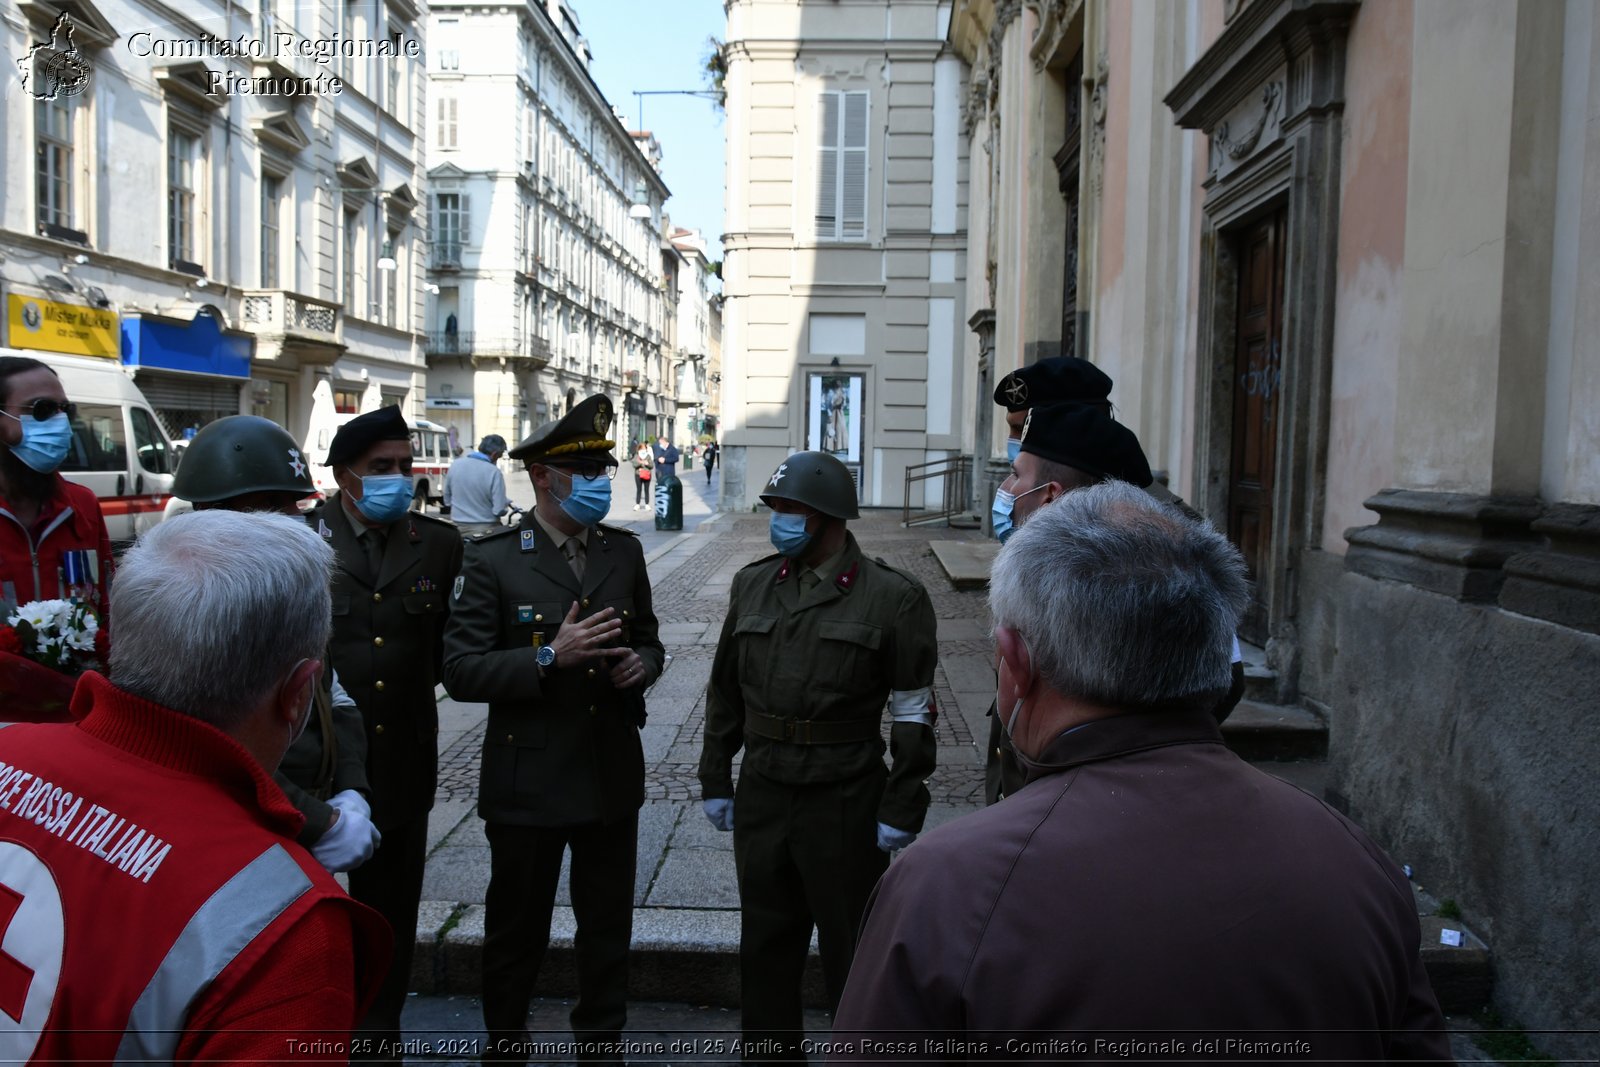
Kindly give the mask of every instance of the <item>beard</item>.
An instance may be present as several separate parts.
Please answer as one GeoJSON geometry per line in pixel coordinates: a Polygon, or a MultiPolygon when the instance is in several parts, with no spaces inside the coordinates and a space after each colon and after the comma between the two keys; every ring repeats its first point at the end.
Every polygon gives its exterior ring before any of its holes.
{"type": "Polygon", "coordinates": [[[0,480],[3,480],[4,496],[13,500],[27,500],[41,505],[52,497],[56,490],[56,476],[54,472],[42,474],[29,467],[14,455],[9,448],[0,445],[0,480]]]}

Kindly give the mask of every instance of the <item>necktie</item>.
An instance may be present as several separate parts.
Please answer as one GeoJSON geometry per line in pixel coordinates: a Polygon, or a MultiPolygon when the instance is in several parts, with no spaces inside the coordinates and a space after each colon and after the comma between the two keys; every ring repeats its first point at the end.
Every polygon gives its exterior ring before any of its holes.
{"type": "Polygon", "coordinates": [[[799,577],[802,594],[808,593],[819,585],[821,580],[819,575],[813,569],[805,569],[799,577]]]}
{"type": "Polygon", "coordinates": [[[569,537],[563,544],[563,551],[575,575],[581,583],[584,576],[585,564],[585,551],[583,543],[578,537],[569,537]]]}
{"type": "Polygon", "coordinates": [[[369,528],[360,539],[367,557],[371,569],[375,577],[381,567],[385,545],[385,539],[383,531],[376,529],[369,528]]]}

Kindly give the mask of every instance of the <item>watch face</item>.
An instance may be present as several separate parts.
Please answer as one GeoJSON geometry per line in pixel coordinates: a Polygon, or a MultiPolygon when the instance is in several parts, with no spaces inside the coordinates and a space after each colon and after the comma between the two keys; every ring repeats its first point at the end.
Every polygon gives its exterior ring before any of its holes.
{"type": "Polygon", "coordinates": [[[540,647],[537,653],[537,661],[540,666],[547,667],[553,665],[555,658],[555,654],[552,646],[545,645],[540,647]]]}

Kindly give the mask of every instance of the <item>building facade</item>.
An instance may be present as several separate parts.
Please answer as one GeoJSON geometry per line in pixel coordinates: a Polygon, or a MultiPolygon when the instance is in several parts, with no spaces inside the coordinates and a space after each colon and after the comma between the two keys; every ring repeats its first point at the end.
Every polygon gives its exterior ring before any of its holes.
{"type": "Polygon", "coordinates": [[[669,194],[655,167],[595,85],[588,71],[589,52],[572,9],[560,0],[539,0],[495,8],[445,0],[430,6],[428,191],[433,237],[428,267],[428,416],[452,428],[461,448],[492,432],[515,442],[594,392],[606,392],[618,403],[620,441],[647,437],[662,407],[666,310],[660,277],[661,205],[669,194]]]}
{"type": "Polygon", "coordinates": [[[28,2],[0,14],[0,49],[23,73],[22,89],[4,98],[6,137],[0,144],[6,193],[0,215],[0,278],[8,307],[4,345],[46,351],[54,342],[30,328],[28,307],[87,308],[106,323],[113,341],[66,342],[62,349],[122,360],[175,437],[221,415],[253,412],[271,417],[304,441],[317,402],[356,410],[391,402],[422,413],[421,268],[427,233],[419,215],[422,29],[417,8],[405,0],[320,5],[262,4],[252,16],[225,4],[188,5],[182,12],[138,0],[28,2]]]}
{"type": "Polygon", "coordinates": [[[958,128],[962,62],[945,45],[950,4],[925,0],[729,0],[726,45],[727,149],[722,381],[723,508],[749,508],[783,458],[800,449],[829,450],[850,467],[865,506],[901,506],[908,467],[959,454],[970,437],[963,424],[971,397],[959,364],[966,280],[966,145],[958,128]]]}
{"type": "MultiPolygon", "coordinates": [[[[1349,812],[1490,940],[1501,1010],[1533,1028],[1595,1028],[1600,998],[1589,980],[1600,920],[1577,888],[1599,876],[1596,696],[1600,675],[1600,585],[1595,571],[1600,516],[1600,138],[1600,15],[1593,0],[1192,0],[1173,4],[1096,0],[959,0],[949,38],[971,71],[964,118],[972,161],[971,375],[975,457],[992,461],[1002,446],[983,384],[1036,357],[1062,351],[1094,360],[1114,378],[1117,414],[1140,434],[1154,468],[1237,543],[1250,566],[1255,596],[1241,633],[1263,649],[1278,700],[1315,710],[1329,725],[1329,801],[1349,812]]],[[[1570,1037],[1542,1036],[1554,1052],[1577,1052],[1570,1037]]]]}
{"type": "Polygon", "coordinates": [[[702,235],[696,231],[670,226],[669,238],[663,251],[669,266],[667,272],[669,296],[676,293],[671,358],[676,367],[673,379],[680,415],[675,440],[682,445],[695,445],[704,434],[715,433],[715,420],[710,409],[711,374],[715,372],[711,360],[712,319],[715,281],[702,235]]]}

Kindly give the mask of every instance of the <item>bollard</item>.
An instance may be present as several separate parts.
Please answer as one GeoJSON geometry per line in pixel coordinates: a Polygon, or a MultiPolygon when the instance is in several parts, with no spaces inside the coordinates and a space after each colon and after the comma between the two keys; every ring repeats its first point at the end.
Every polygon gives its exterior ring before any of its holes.
{"type": "Polygon", "coordinates": [[[657,479],[655,487],[655,530],[660,531],[681,531],[683,527],[682,482],[675,476],[663,476],[657,479]]]}

